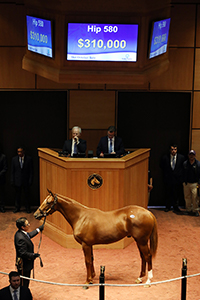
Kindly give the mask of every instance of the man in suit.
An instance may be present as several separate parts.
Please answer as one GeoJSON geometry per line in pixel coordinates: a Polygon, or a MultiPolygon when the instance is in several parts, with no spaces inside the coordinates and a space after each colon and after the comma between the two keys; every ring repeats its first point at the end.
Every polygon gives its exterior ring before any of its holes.
{"type": "Polygon", "coordinates": [[[19,212],[21,207],[21,198],[22,190],[24,191],[25,199],[25,204],[27,213],[31,213],[30,204],[30,187],[32,183],[33,179],[33,165],[32,158],[29,156],[25,155],[24,147],[20,147],[16,150],[18,155],[12,158],[11,169],[11,184],[14,186],[15,190],[15,208],[14,213],[19,212]]]}
{"type": "MultiPolygon", "coordinates": [[[[30,226],[29,222],[26,217],[22,217],[18,219],[17,218],[16,225],[18,229],[18,230],[15,234],[14,238],[14,242],[16,250],[16,265],[18,269],[19,274],[24,276],[30,278],[30,273],[34,266],[34,260],[38,257],[41,255],[37,253],[34,253],[34,246],[31,240],[34,236],[36,236],[39,232],[43,230],[44,226],[44,224],[37,228],[31,232],[28,233],[29,227],[30,226]]],[[[24,286],[29,286],[29,280],[27,279],[23,279],[22,281],[24,286]]]]}
{"type": "Polygon", "coordinates": [[[173,144],[170,147],[170,152],[168,155],[164,155],[161,160],[161,169],[163,170],[164,182],[166,190],[166,205],[165,212],[167,212],[171,210],[171,206],[173,206],[173,211],[176,212],[181,212],[178,206],[179,204],[180,198],[183,197],[182,176],[183,168],[184,156],[180,154],[177,153],[177,145],[173,144]]]}
{"type": "Polygon", "coordinates": [[[72,139],[66,140],[64,143],[63,148],[63,152],[66,152],[69,156],[73,156],[75,154],[81,153],[85,153],[86,151],[87,146],[86,141],[80,138],[81,132],[81,128],[77,126],[74,126],[72,129],[72,139]]]}
{"type": "Polygon", "coordinates": [[[4,213],[5,211],[5,206],[4,208],[5,202],[5,178],[6,180],[5,176],[7,169],[7,162],[5,154],[1,153],[1,149],[0,152],[0,212],[4,213]]]}
{"type": "Polygon", "coordinates": [[[20,286],[20,277],[19,273],[15,271],[11,271],[9,274],[9,279],[10,285],[1,289],[0,292],[0,299],[3,300],[33,300],[32,295],[29,288],[22,286],[20,286]]]}
{"type": "Polygon", "coordinates": [[[199,205],[198,194],[198,190],[200,186],[200,163],[196,158],[196,153],[194,150],[190,150],[188,154],[188,158],[183,164],[183,186],[185,199],[186,207],[186,212],[191,215],[198,216],[199,216],[199,211],[198,213],[199,205]]]}
{"type": "Polygon", "coordinates": [[[120,156],[124,154],[125,152],[125,151],[122,139],[114,134],[117,132],[114,126],[110,126],[108,129],[107,134],[108,135],[101,138],[97,147],[97,156],[100,157],[104,157],[104,153],[107,153],[116,154],[116,156],[120,156]]]}

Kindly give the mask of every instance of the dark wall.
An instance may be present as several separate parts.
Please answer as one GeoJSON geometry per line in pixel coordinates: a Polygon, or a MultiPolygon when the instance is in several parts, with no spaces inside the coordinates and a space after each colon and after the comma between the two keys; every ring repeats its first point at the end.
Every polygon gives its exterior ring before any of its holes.
{"type": "MultiPolygon", "coordinates": [[[[159,166],[160,160],[162,156],[169,151],[169,147],[171,143],[177,143],[179,153],[187,156],[189,144],[190,105],[191,99],[191,93],[175,93],[136,92],[119,92],[118,97],[118,135],[122,137],[126,148],[151,148],[150,159],[150,166],[149,166],[153,180],[153,185],[154,187],[151,193],[149,205],[161,206],[165,204],[165,195],[162,177],[162,172],[159,166]]],[[[185,204],[183,199],[181,204],[185,204]]]]}
{"type": "Polygon", "coordinates": [[[31,189],[31,204],[37,206],[39,203],[39,163],[37,147],[62,148],[65,139],[67,135],[67,92],[49,91],[43,91],[39,92],[29,91],[13,91],[11,92],[0,92],[1,107],[0,114],[0,145],[3,153],[6,154],[8,163],[8,171],[6,175],[6,205],[10,206],[14,206],[14,190],[10,184],[10,180],[11,160],[13,156],[17,155],[16,150],[19,145],[25,145],[27,155],[32,155],[34,167],[34,180],[31,189]]]}

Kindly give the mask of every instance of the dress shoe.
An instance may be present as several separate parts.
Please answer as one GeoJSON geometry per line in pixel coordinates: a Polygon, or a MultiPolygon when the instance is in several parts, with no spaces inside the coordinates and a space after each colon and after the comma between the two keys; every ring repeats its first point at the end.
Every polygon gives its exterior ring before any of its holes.
{"type": "Polygon", "coordinates": [[[169,208],[165,208],[164,210],[165,212],[169,212],[171,210],[169,208]]]}
{"type": "Polygon", "coordinates": [[[13,212],[14,213],[21,212],[19,211],[21,210],[16,208],[13,212]]]}
{"type": "Polygon", "coordinates": [[[173,211],[176,212],[180,212],[182,211],[178,208],[180,207],[174,207],[173,211]]]}
{"type": "Polygon", "coordinates": [[[1,206],[0,211],[0,212],[5,213],[6,211],[3,206],[2,208],[1,206]]]}
{"type": "Polygon", "coordinates": [[[28,209],[25,211],[29,214],[32,212],[30,211],[32,210],[28,209]]]}

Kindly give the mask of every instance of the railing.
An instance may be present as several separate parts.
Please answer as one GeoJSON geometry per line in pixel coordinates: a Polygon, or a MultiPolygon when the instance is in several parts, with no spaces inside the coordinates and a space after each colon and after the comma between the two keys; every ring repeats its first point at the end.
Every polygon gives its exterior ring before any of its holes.
{"type": "MultiPolygon", "coordinates": [[[[88,288],[92,286],[99,286],[99,300],[105,300],[105,287],[111,287],[109,286],[116,287],[134,287],[143,286],[147,285],[146,283],[142,284],[106,284],[105,281],[105,266],[100,266],[100,269],[99,284],[69,284],[52,282],[34,279],[23,276],[19,276],[22,278],[29,279],[29,280],[38,282],[46,284],[56,285],[78,287],[88,288]]],[[[148,285],[154,285],[172,282],[175,281],[180,280],[182,281],[181,288],[181,300],[186,300],[187,284],[187,278],[196,277],[196,276],[200,276],[200,273],[195,274],[191,275],[187,275],[187,259],[183,257],[182,262],[182,276],[177,278],[170,279],[163,281],[156,282],[152,282],[148,285]]],[[[0,274],[8,275],[8,273],[2,272],[0,270],[0,274]]]]}

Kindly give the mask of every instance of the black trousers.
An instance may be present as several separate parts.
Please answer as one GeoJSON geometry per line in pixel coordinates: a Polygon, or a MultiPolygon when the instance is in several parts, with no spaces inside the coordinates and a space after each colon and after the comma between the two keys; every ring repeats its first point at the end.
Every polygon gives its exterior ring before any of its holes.
{"type": "Polygon", "coordinates": [[[3,208],[4,208],[5,202],[5,185],[4,184],[0,184],[0,207],[3,208]]]}
{"type": "MultiPolygon", "coordinates": [[[[30,278],[31,270],[25,270],[21,271],[23,270],[18,270],[19,274],[26,277],[30,278]]],[[[21,279],[21,285],[28,287],[29,287],[30,280],[22,278],[21,279]]]]}
{"type": "Polygon", "coordinates": [[[30,210],[30,187],[28,186],[15,186],[15,206],[17,210],[18,208],[18,211],[21,207],[21,201],[22,191],[24,192],[25,200],[25,204],[26,210],[30,210]]]}
{"type": "Polygon", "coordinates": [[[170,209],[172,205],[175,210],[179,205],[182,194],[183,188],[182,184],[181,183],[179,184],[167,184],[165,185],[166,193],[166,208],[169,209],[170,209]]]}

